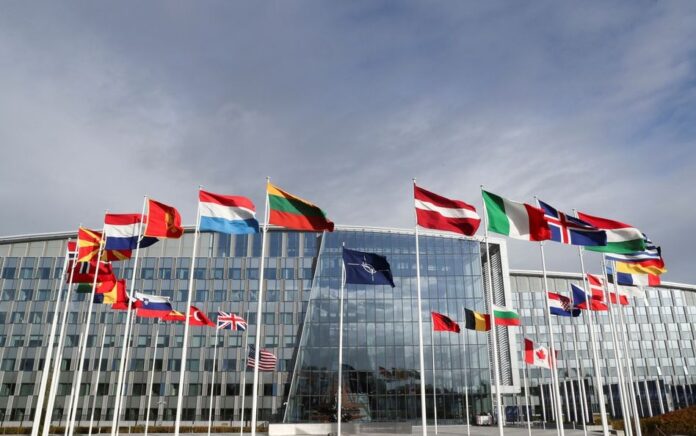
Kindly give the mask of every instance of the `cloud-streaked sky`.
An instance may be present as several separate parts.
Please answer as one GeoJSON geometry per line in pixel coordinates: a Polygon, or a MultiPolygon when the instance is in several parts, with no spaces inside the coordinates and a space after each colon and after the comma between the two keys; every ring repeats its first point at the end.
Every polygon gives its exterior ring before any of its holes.
{"type": "MultiPolygon", "coordinates": [[[[670,271],[664,279],[696,283],[692,258],[696,212],[696,2],[412,2],[374,1],[178,2],[7,2],[0,13],[0,235],[8,235],[70,230],[80,223],[99,228],[105,208],[115,212],[139,212],[144,194],[179,207],[186,224],[194,223],[197,185],[213,191],[250,196],[262,209],[265,175],[289,191],[318,203],[338,224],[413,227],[411,179],[436,192],[481,206],[479,184],[510,199],[532,202],[534,194],[561,209],[576,209],[632,223],[662,247],[670,271]]],[[[512,268],[540,268],[538,248],[530,243],[510,242],[512,268]]],[[[556,245],[548,250],[549,269],[577,271],[577,251],[556,245]]]]}

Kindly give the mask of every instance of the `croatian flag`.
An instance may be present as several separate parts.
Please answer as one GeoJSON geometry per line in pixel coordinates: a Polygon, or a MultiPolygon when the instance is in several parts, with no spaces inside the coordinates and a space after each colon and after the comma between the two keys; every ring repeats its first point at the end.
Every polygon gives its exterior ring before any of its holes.
{"type": "Polygon", "coordinates": [[[144,294],[136,291],[135,296],[137,303],[137,311],[136,315],[140,317],[151,318],[163,318],[170,314],[174,310],[168,297],[144,294]]]}
{"type": "MultiPolygon", "coordinates": [[[[141,214],[106,214],[104,224],[104,235],[106,238],[105,250],[132,250],[138,248],[138,241],[140,237],[141,214]]],[[[157,242],[158,238],[144,237],[140,242],[140,248],[145,248],[157,242]]]]}
{"type": "Polygon", "coordinates": [[[548,292],[548,297],[550,310],[550,314],[558,316],[571,317],[576,317],[580,315],[581,311],[572,307],[570,299],[557,293],[548,292]]]}
{"type": "Polygon", "coordinates": [[[561,212],[545,202],[538,200],[539,206],[544,212],[544,217],[551,231],[551,240],[565,244],[581,246],[603,246],[607,244],[607,236],[606,232],[584,221],[561,212]]]}
{"type": "Polygon", "coordinates": [[[255,213],[255,206],[248,198],[240,196],[231,196],[212,193],[201,190],[199,194],[200,222],[200,231],[208,231],[229,234],[246,234],[259,233],[259,225],[255,213]]]}

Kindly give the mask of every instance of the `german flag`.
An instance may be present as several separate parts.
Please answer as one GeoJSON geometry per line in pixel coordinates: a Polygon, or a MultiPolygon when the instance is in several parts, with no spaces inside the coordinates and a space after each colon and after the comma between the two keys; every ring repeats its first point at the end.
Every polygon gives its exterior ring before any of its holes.
{"type": "Polygon", "coordinates": [[[323,210],[311,203],[305,200],[288,193],[268,182],[267,189],[270,213],[269,223],[289,229],[321,232],[326,231],[332,232],[334,229],[334,223],[327,219],[326,215],[323,210]]]}
{"type": "Polygon", "coordinates": [[[470,330],[483,331],[489,331],[491,328],[490,315],[486,314],[482,314],[465,308],[464,310],[465,314],[465,328],[470,330]]]}

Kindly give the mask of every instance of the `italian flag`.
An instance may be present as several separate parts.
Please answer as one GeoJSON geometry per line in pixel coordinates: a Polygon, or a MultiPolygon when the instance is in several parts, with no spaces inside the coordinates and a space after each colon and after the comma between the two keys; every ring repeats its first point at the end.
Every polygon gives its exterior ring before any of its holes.
{"type": "Polygon", "coordinates": [[[586,247],[587,250],[609,253],[624,254],[638,252],[646,250],[646,246],[643,233],[638,229],[628,224],[617,221],[585,214],[578,212],[578,218],[594,226],[605,231],[607,235],[607,246],[600,246],[586,247]]]}
{"type": "Polygon", "coordinates": [[[334,223],[328,220],[324,211],[315,205],[305,200],[286,192],[268,182],[267,189],[270,211],[269,220],[269,224],[275,225],[290,229],[321,232],[326,230],[330,232],[334,230],[334,223]]]}
{"type": "Polygon", "coordinates": [[[500,326],[521,326],[521,321],[519,315],[514,311],[505,307],[501,307],[494,305],[494,309],[495,325],[500,326]]]}
{"type": "Polygon", "coordinates": [[[532,241],[541,241],[551,239],[551,233],[547,223],[544,217],[544,212],[540,209],[528,204],[511,201],[486,191],[482,191],[483,198],[488,221],[488,230],[497,233],[505,235],[511,238],[532,241]]]}

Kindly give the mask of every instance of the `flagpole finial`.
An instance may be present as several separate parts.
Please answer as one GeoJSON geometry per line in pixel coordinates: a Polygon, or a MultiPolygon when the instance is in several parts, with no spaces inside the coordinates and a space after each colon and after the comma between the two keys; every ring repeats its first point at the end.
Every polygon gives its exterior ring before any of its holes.
{"type": "Polygon", "coordinates": [[[198,187],[199,191],[203,189],[203,185],[199,184],[198,187]]]}
{"type": "Polygon", "coordinates": [[[416,178],[415,177],[413,178],[412,179],[414,186],[416,183],[416,178]]]}

